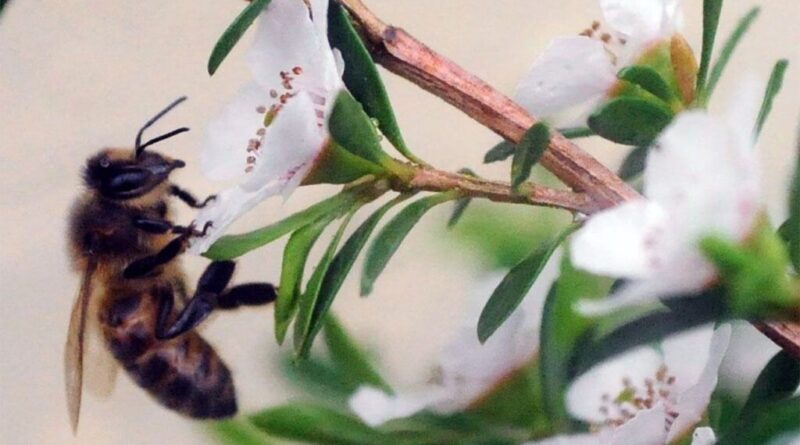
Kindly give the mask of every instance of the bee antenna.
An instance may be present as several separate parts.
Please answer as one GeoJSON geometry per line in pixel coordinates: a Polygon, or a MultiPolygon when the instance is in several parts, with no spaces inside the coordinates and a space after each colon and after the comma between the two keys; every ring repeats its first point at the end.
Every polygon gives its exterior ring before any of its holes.
{"type": "Polygon", "coordinates": [[[145,123],[141,128],[137,134],[135,142],[135,154],[137,158],[147,146],[168,138],[183,132],[188,131],[188,128],[182,128],[168,133],[153,139],[144,144],[141,143],[142,136],[145,130],[151,126],[166,114],[188,98],[186,96],[182,96],[171,103],[165,108],[145,123]]]}

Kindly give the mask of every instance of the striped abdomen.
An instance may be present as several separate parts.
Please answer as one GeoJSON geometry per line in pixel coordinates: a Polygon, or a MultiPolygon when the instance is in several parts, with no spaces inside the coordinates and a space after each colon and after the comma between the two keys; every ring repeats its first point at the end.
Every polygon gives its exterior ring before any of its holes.
{"type": "Polygon", "coordinates": [[[111,352],[138,385],[146,390],[163,405],[180,413],[195,418],[219,418],[233,416],[237,410],[234,386],[230,372],[213,348],[195,332],[189,332],[172,340],[160,341],[154,336],[159,304],[156,297],[149,293],[122,296],[110,296],[99,316],[105,340],[111,352]]]}

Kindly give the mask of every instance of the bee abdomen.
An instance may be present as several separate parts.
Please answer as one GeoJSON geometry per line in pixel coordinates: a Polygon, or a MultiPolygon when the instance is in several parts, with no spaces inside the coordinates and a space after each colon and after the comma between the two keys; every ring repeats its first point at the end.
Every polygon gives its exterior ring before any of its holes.
{"type": "Polygon", "coordinates": [[[111,352],[138,385],[147,391],[164,406],[194,418],[221,418],[233,416],[237,410],[235,391],[230,371],[211,346],[197,333],[189,332],[175,339],[164,341],[154,338],[157,309],[153,299],[145,295],[136,295],[116,299],[108,305],[101,320],[104,327],[106,341],[111,352]]]}
{"type": "Polygon", "coordinates": [[[144,354],[126,368],[136,383],[150,393],[164,406],[194,418],[221,418],[233,416],[237,410],[235,392],[230,372],[214,350],[198,334],[188,333],[178,339],[163,343],[144,354]]]}

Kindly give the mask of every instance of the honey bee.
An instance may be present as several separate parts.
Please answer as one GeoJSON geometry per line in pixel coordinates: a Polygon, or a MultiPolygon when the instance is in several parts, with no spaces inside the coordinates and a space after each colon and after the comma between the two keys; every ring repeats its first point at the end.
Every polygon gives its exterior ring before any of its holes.
{"type": "Polygon", "coordinates": [[[230,371],[214,349],[193,329],[215,310],[270,303],[276,298],[275,288],[269,283],[251,283],[228,287],[236,265],[229,261],[212,262],[202,274],[193,295],[189,299],[183,272],[176,259],[185,249],[193,236],[203,235],[209,225],[198,231],[193,225],[181,226],[170,223],[169,197],[176,197],[193,208],[203,207],[213,196],[201,202],[169,180],[171,171],[185,166],[185,162],[147,150],[149,146],[184,132],[189,128],[179,128],[142,143],[143,132],[186,98],[182,96],[147,122],[138,132],[133,149],[104,149],[88,159],[84,171],[85,192],[75,202],[70,216],[69,243],[74,269],[82,274],[82,283],[72,310],[65,352],[65,373],[68,408],[73,431],[77,430],[82,393],[84,367],[89,371],[103,368],[102,354],[107,356],[112,367],[87,380],[87,386],[95,380],[100,393],[108,392],[113,384],[113,369],[121,365],[135,382],[163,405],[184,415],[200,419],[229,417],[238,410],[230,371]],[[101,355],[96,358],[91,356],[93,335],[100,338],[101,355]]]}

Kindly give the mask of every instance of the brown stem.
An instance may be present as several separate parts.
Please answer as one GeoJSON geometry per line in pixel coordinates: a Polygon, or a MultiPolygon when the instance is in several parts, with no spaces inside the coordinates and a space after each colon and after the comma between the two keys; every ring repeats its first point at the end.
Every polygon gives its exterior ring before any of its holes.
{"type": "MultiPolygon", "coordinates": [[[[337,0],[349,11],[364,37],[375,60],[389,70],[441,98],[511,142],[519,142],[523,135],[537,120],[510,99],[483,81],[446,58],[438,54],[401,29],[386,24],[376,16],[359,0],[337,0]]],[[[578,192],[585,192],[595,203],[586,210],[598,210],[641,196],[612,172],[561,134],[555,133],[549,148],[540,162],[566,184],[578,192]]],[[[771,322],[755,325],[776,343],[795,356],[800,358],[800,325],[780,322],[771,322]]],[[[429,172],[422,171],[422,183],[432,186],[445,178],[428,178],[429,172]]],[[[505,199],[506,194],[492,195],[489,190],[483,190],[484,196],[505,199]]],[[[535,188],[532,194],[544,192],[535,188]]]]}
{"type": "Polygon", "coordinates": [[[513,192],[511,186],[507,183],[479,178],[436,170],[422,168],[417,170],[415,174],[407,186],[415,190],[432,191],[442,191],[459,190],[466,196],[484,198],[497,202],[522,203],[565,209],[573,212],[590,213],[597,210],[597,206],[587,194],[556,189],[528,183],[523,185],[519,194],[513,192]]]}

